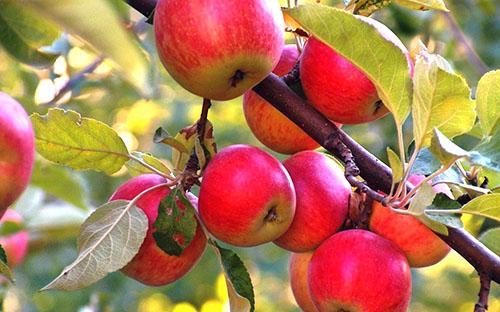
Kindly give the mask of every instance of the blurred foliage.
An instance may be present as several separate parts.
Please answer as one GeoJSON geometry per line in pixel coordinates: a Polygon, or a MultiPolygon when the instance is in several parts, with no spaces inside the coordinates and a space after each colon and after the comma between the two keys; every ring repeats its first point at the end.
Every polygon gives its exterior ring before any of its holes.
{"type": "MultiPolygon", "coordinates": [[[[159,288],[146,287],[118,273],[114,273],[92,286],[77,292],[36,292],[55,277],[76,255],[75,238],[79,225],[92,209],[106,201],[117,186],[129,177],[124,168],[112,177],[96,172],[75,172],[61,167],[46,169],[52,165],[41,159],[37,163],[32,186],[18,202],[15,208],[24,215],[31,237],[29,258],[15,270],[16,284],[8,287],[4,305],[4,311],[110,311],[164,311],[185,312],[196,311],[209,312],[227,310],[227,298],[224,281],[212,250],[207,250],[202,260],[186,277],[171,285],[159,288]]],[[[152,80],[153,97],[145,100],[107,58],[95,70],[76,81],[71,91],[54,103],[48,104],[61,87],[99,57],[98,53],[80,38],[65,33],[49,49],[60,54],[51,67],[40,69],[21,64],[5,50],[0,49],[0,90],[18,99],[29,113],[37,112],[43,114],[54,105],[78,111],[84,116],[95,118],[114,127],[130,149],[149,152],[163,159],[170,159],[171,153],[167,147],[153,144],[152,139],[155,129],[161,125],[172,134],[197,120],[203,100],[180,88],[168,75],[161,65],[156,54],[152,29],[141,15],[129,8],[121,1],[112,0],[112,7],[121,18],[125,28],[134,35],[150,61],[149,69],[152,80]]],[[[469,264],[455,253],[451,253],[444,261],[432,267],[413,271],[413,294],[411,311],[471,311],[475,300],[479,282],[469,264]]],[[[450,30],[450,26],[442,13],[432,12],[415,12],[393,5],[374,14],[376,18],[384,22],[408,45],[417,35],[449,60],[458,71],[462,72],[471,86],[475,86],[481,76],[467,58],[467,53],[450,30]]],[[[255,286],[257,311],[297,311],[288,282],[288,253],[273,245],[269,244],[251,249],[236,249],[249,269],[255,286]]],[[[500,68],[500,6],[496,0],[456,0],[447,4],[458,23],[486,65],[491,68],[500,68]]],[[[263,147],[253,136],[245,123],[240,98],[224,103],[215,103],[208,116],[214,126],[218,148],[237,143],[246,143],[263,147]]],[[[395,126],[392,117],[388,116],[373,123],[343,128],[356,140],[386,162],[386,146],[397,150],[395,126]]],[[[500,311],[500,288],[495,283],[490,301],[490,311],[500,311]]],[[[486,229],[478,218],[471,218],[465,222],[476,236],[486,229]]],[[[459,140],[464,147],[473,146],[477,139],[463,135],[459,140]]],[[[343,1],[321,1],[322,3],[341,6],[343,1]]],[[[274,154],[281,159],[285,156],[274,154]]]]}

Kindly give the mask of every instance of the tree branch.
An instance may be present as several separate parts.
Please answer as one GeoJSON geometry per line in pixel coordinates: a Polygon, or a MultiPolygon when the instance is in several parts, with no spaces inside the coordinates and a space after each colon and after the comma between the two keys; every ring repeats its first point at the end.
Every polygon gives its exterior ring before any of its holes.
{"type": "MultiPolygon", "coordinates": [[[[325,117],[297,95],[276,75],[272,74],[254,87],[254,91],[270,103],[295,123],[326,149],[340,159],[345,159],[343,147],[336,141],[339,140],[352,152],[361,175],[372,189],[382,191],[386,193],[390,192],[392,181],[392,174],[390,168],[356,142],[325,117]]],[[[489,277],[496,282],[500,284],[500,258],[467,232],[462,229],[448,227],[449,236],[440,236],[443,240],[461,255],[479,272],[489,277]]],[[[151,15],[155,0],[128,0],[127,2],[146,16],[151,15]]]]}
{"type": "Polygon", "coordinates": [[[478,301],[475,306],[474,312],[486,312],[488,309],[488,300],[490,289],[491,284],[491,280],[488,275],[480,274],[480,290],[478,294],[478,301]]]}

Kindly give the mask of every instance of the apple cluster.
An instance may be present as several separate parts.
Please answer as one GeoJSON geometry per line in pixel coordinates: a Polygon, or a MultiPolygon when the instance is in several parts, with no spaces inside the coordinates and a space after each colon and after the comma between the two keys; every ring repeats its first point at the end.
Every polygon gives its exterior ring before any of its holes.
{"type": "MultiPolygon", "coordinates": [[[[31,177],[34,161],[34,132],[29,118],[26,112],[20,103],[5,93],[0,92],[0,219],[1,217],[0,228],[9,222],[19,227],[22,227],[22,217],[12,209],[8,209],[20,196],[24,191],[29,183],[31,177]]],[[[0,237],[0,242],[6,253],[8,263],[10,267],[14,267],[22,262],[26,254],[28,245],[28,233],[24,230],[20,230],[0,237]]]]}
{"type": "MultiPolygon", "coordinates": [[[[155,38],[160,59],[171,76],[187,90],[206,99],[227,100],[243,95],[244,114],[250,129],[263,144],[276,152],[292,155],[283,162],[257,147],[246,145],[234,145],[224,148],[212,158],[204,171],[198,199],[193,194],[187,193],[198,212],[196,236],[178,257],[168,255],[157,246],[153,236],[159,203],[171,190],[166,187],[151,191],[136,203],[149,219],[148,233],[137,256],[121,271],[144,284],[157,286],[171,283],[187,273],[201,257],[207,244],[206,234],[233,246],[250,247],[272,242],[291,253],[290,274],[291,285],[298,304],[305,311],[406,311],[411,297],[411,268],[432,265],[445,257],[450,248],[413,216],[401,216],[379,203],[374,203],[368,230],[345,229],[352,191],[341,166],[332,158],[314,150],[320,145],[251,89],[272,72],[282,77],[295,67],[299,69],[301,85],[306,100],[329,119],[339,124],[358,124],[373,121],[389,113],[377,93],[376,87],[362,71],[318,38],[311,36],[300,51],[296,45],[284,45],[284,21],[278,1],[260,0],[236,1],[201,0],[159,0],[154,15],[155,38]]],[[[110,199],[131,199],[153,186],[166,182],[162,177],[150,174],[133,178],[120,187],[110,199]]],[[[384,38],[398,47],[407,57],[411,76],[413,67],[408,51],[400,40],[384,25],[370,18],[358,17],[375,28],[384,38]]],[[[416,183],[424,177],[417,177],[411,182],[416,183]]]]}

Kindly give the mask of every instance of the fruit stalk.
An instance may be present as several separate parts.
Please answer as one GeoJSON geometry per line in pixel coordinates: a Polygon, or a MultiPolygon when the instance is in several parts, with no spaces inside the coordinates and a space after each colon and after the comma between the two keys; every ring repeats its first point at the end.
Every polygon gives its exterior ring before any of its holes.
{"type": "MultiPolygon", "coordinates": [[[[342,158],[342,152],[332,140],[337,135],[345,146],[352,152],[361,175],[373,190],[378,190],[388,193],[391,187],[392,175],[390,168],[356,142],[292,91],[282,80],[272,73],[252,89],[279,110],[300,127],[320,144],[337,157],[342,158]]],[[[448,236],[439,235],[443,240],[462,256],[479,272],[489,276],[494,281],[500,284],[500,258],[486,247],[470,234],[462,229],[448,227],[448,236]]],[[[155,0],[126,0],[129,4],[148,18],[155,7],[155,0]]]]}

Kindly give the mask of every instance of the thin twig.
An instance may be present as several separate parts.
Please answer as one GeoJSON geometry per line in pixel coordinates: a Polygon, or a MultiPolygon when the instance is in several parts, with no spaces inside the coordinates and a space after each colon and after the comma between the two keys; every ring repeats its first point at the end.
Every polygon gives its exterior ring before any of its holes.
{"type": "Polygon", "coordinates": [[[491,284],[491,280],[489,276],[486,274],[480,274],[480,290],[478,294],[478,300],[476,304],[475,305],[474,312],[486,312],[488,309],[488,300],[490,289],[491,284]]]}
{"type": "Polygon", "coordinates": [[[454,17],[451,12],[443,12],[441,13],[447,22],[452,32],[455,37],[459,42],[466,50],[466,54],[469,61],[477,72],[481,76],[488,72],[489,70],[488,66],[483,62],[473,47],[469,40],[465,35],[461,29],[458,23],[454,17]]]}

